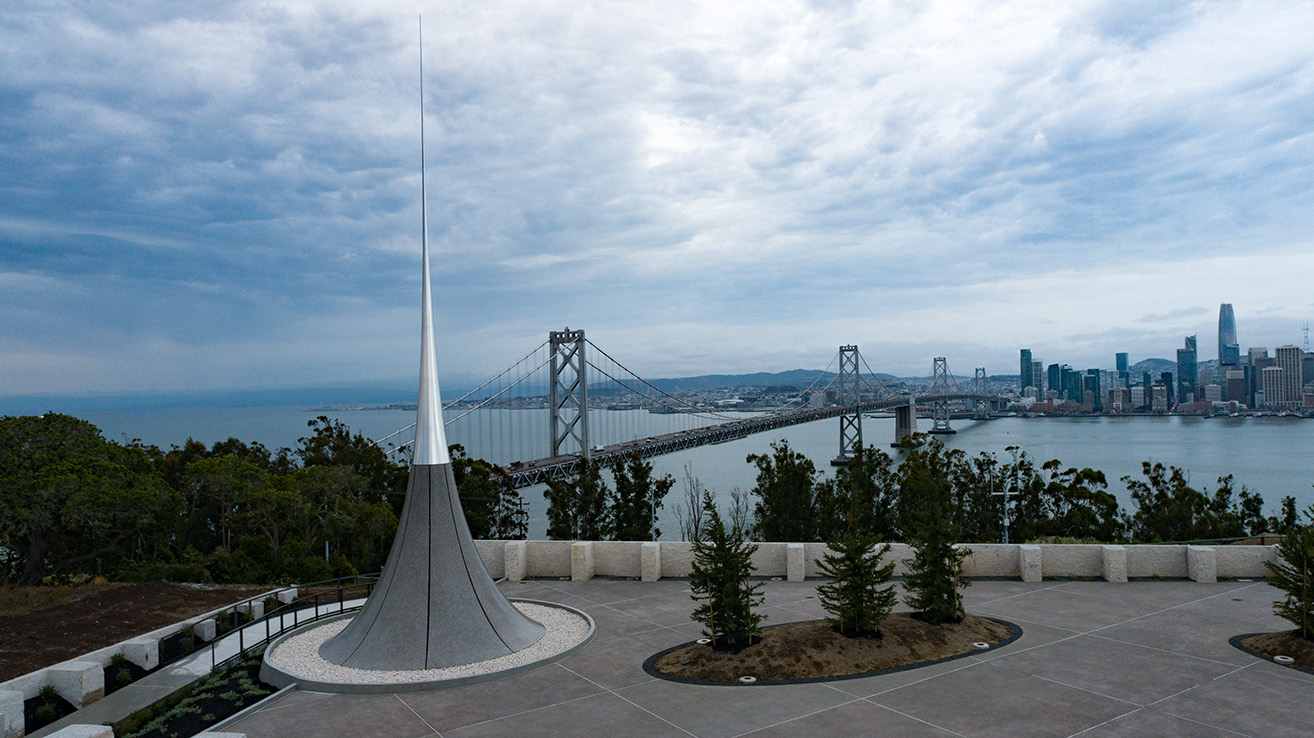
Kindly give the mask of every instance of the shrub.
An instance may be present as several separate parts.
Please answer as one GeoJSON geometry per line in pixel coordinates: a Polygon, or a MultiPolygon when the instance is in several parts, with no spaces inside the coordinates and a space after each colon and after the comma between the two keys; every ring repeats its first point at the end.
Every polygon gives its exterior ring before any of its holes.
{"type": "Polygon", "coordinates": [[[1285,593],[1284,599],[1274,602],[1274,613],[1292,623],[1303,638],[1314,640],[1314,504],[1305,511],[1307,522],[1303,525],[1293,525],[1276,548],[1282,560],[1277,563],[1265,562],[1271,574],[1268,582],[1285,593]]]}
{"type": "Polygon", "coordinates": [[[714,648],[725,649],[746,646],[759,631],[762,616],[752,610],[754,606],[762,604],[761,584],[752,585],[749,580],[752,570],[750,558],[758,546],[744,542],[745,531],[739,526],[727,526],[718,511],[709,492],[704,492],[703,507],[706,518],[703,540],[694,541],[691,577],[692,599],[701,602],[690,617],[704,625],[704,635],[711,639],[714,648]]]}

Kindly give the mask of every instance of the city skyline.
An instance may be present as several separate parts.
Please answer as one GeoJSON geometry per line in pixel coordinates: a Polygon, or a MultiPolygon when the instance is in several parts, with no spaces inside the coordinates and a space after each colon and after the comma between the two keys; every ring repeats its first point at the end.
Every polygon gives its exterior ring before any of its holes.
{"type": "MultiPolygon", "coordinates": [[[[468,7],[424,4],[436,327],[449,351],[438,370],[457,384],[486,378],[568,324],[651,378],[819,367],[839,344],[858,344],[874,371],[921,377],[939,355],[961,376],[982,364],[992,376],[1018,372],[1017,346],[1082,367],[1106,367],[1117,352],[1166,359],[1186,335],[1199,335],[1198,359],[1216,356],[1217,304],[1236,304],[1240,348],[1296,344],[1314,304],[1301,276],[1314,271],[1309,234],[1314,153],[1299,144],[1314,120],[1305,102],[1314,83],[1314,54],[1300,30],[1314,24],[1314,7],[1288,2],[1173,4],[948,4],[905,9],[876,3],[828,7],[791,3],[593,6],[497,3],[468,7]]],[[[12,2],[0,14],[0,325],[0,395],[299,387],[414,376],[419,327],[412,318],[419,247],[416,4],[143,4],[127,8],[12,2]]]]}

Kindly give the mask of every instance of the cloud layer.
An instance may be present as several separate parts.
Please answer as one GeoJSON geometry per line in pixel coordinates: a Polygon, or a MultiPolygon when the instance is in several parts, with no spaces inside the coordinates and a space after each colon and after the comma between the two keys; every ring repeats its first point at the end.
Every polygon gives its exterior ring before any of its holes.
{"type": "MultiPolygon", "coordinates": [[[[524,3],[494,2],[424,6],[429,211],[445,375],[469,380],[496,373],[561,326],[582,327],[607,351],[648,377],[825,366],[839,343],[858,343],[875,370],[927,374],[932,356],[946,355],[955,369],[1016,373],[1017,348],[1076,366],[1111,366],[1114,352],[1170,357],[1185,333],[1200,333],[1202,356],[1212,355],[1218,302],[1235,303],[1242,347],[1296,342],[1311,311],[1314,94],[1314,6],[1295,2],[991,3],[808,2],[524,3]]],[[[73,391],[299,385],[413,375],[418,342],[419,140],[415,4],[329,2],[85,5],[15,2],[0,10],[0,375],[0,395],[73,391]]]]}

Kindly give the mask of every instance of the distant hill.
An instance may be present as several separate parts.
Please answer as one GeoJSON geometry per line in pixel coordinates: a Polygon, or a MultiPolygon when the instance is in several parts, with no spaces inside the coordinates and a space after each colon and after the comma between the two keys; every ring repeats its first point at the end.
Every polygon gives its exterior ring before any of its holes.
{"type": "MultiPolygon", "coordinates": [[[[817,382],[823,386],[836,376],[835,373],[816,370],[795,369],[787,371],[774,373],[761,372],[746,374],[718,374],[679,378],[670,378],[651,380],[653,385],[665,391],[731,388],[758,388],[776,386],[792,386],[803,389],[817,382]]],[[[890,374],[879,374],[871,375],[883,382],[898,379],[890,374]]]]}
{"type": "Polygon", "coordinates": [[[1159,358],[1148,358],[1129,366],[1129,373],[1135,377],[1147,372],[1156,377],[1163,372],[1177,372],[1176,360],[1171,360],[1159,358]]]}
{"type": "MultiPolygon", "coordinates": [[[[416,389],[407,383],[395,381],[379,381],[304,388],[204,390],[156,392],[94,393],[0,397],[0,415],[26,415],[52,411],[69,413],[138,410],[247,407],[330,407],[352,405],[372,406],[414,402],[416,389]]],[[[819,378],[823,386],[836,375],[832,372],[797,369],[778,373],[727,374],[651,380],[654,385],[665,391],[731,388],[756,388],[791,386],[803,390],[819,378]]],[[[444,399],[455,399],[468,390],[454,381],[443,388],[444,399]]],[[[885,381],[897,379],[890,374],[875,374],[876,378],[885,381]]]]}

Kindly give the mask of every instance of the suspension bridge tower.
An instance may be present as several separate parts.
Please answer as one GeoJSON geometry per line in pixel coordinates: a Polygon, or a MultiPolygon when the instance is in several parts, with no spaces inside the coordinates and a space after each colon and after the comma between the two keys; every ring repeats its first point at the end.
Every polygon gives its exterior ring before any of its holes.
{"type": "Polygon", "coordinates": [[[840,443],[838,456],[831,460],[831,465],[838,467],[847,465],[855,446],[862,443],[862,435],[861,390],[859,368],[860,357],[857,345],[844,345],[839,348],[838,402],[842,410],[840,417],[840,443]]]}
{"type": "Polygon", "coordinates": [[[549,394],[550,410],[551,457],[574,453],[577,446],[579,457],[587,459],[592,456],[589,441],[585,345],[585,330],[571,330],[567,327],[564,331],[550,331],[549,336],[550,364],[549,394]]]}
{"type": "Polygon", "coordinates": [[[945,357],[934,357],[933,362],[933,380],[927,395],[936,396],[932,401],[932,415],[933,427],[928,431],[932,434],[953,434],[957,432],[950,426],[950,412],[948,395],[959,393],[959,389],[947,367],[947,361],[945,357]]]}
{"type": "Polygon", "coordinates": [[[974,420],[988,420],[990,407],[989,402],[986,398],[987,394],[987,377],[985,368],[978,366],[975,371],[975,375],[973,385],[973,394],[977,396],[975,400],[975,405],[974,420]]]}

